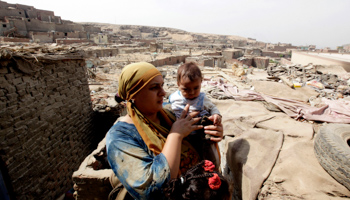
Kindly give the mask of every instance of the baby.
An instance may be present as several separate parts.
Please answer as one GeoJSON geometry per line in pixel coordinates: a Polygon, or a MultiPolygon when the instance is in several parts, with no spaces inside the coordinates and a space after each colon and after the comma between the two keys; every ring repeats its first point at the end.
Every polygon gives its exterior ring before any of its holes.
{"type": "MultiPolygon", "coordinates": [[[[221,116],[219,111],[215,105],[211,101],[203,92],[200,92],[203,78],[201,71],[195,63],[192,62],[181,65],[178,69],[177,74],[177,83],[179,88],[176,92],[172,93],[169,97],[169,102],[171,103],[171,107],[175,114],[178,119],[186,105],[186,103],[190,105],[188,113],[198,111],[199,113],[197,117],[203,118],[200,121],[202,125],[209,125],[213,124],[215,125],[221,123],[221,116]]],[[[206,141],[196,142],[197,146],[194,147],[199,151],[203,151],[203,155],[207,154],[207,156],[202,159],[209,159],[215,163],[219,162],[219,157],[217,153],[211,154],[205,152],[210,152],[210,150],[206,148],[211,148],[212,151],[216,152],[216,146],[210,144],[210,136],[205,134],[203,129],[190,133],[189,137],[197,141],[199,140],[197,139],[208,140],[206,141]]]]}
{"type": "Polygon", "coordinates": [[[177,75],[177,82],[179,89],[175,92],[169,96],[169,101],[171,104],[172,109],[175,113],[176,117],[179,118],[186,104],[190,104],[189,112],[200,111],[199,117],[206,116],[210,116],[214,124],[221,123],[221,116],[219,111],[216,107],[210,100],[210,99],[206,97],[205,93],[200,92],[201,88],[201,84],[203,79],[202,74],[198,66],[195,63],[191,62],[190,63],[186,63],[182,65],[178,68],[177,75]]]}

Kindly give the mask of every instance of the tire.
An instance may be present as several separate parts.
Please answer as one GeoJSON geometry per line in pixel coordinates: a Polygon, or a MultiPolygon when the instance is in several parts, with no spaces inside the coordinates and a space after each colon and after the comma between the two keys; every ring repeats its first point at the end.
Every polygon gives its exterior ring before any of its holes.
{"type": "Polygon", "coordinates": [[[314,146],[314,150],[317,158],[321,166],[336,180],[350,190],[350,124],[327,124],[320,128],[318,133],[315,138],[314,146]]]}

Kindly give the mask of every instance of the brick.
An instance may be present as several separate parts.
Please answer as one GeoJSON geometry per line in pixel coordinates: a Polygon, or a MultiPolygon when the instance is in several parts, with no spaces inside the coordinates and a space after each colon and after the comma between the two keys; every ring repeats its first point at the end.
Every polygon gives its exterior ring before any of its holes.
{"type": "Polygon", "coordinates": [[[13,93],[11,94],[7,94],[6,96],[9,101],[17,101],[18,95],[19,94],[13,93]]]}
{"type": "MultiPolygon", "coordinates": [[[[45,68],[46,70],[51,71],[49,70],[54,70],[56,67],[56,65],[54,64],[48,64],[50,65],[46,65],[45,68]]],[[[49,72],[52,73],[54,72],[49,72]]]]}
{"type": "Polygon", "coordinates": [[[25,96],[23,95],[27,94],[26,90],[24,89],[22,90],[18,90],[17,93],[20,97],[25,96]]]}
{"type": "Polygon", "coordinates": [[[15,77],[13,73],[9,73],[11,74],[5,74],[5,77],[8,82],[12,83],[12,81],[15,77]]]}
{"type": "Polygon", "coordinates": [[[4,76],[0,76],[0,81],[1,85],[5,83],[7,83],[7,81],[5,77],[4,76]]]}
{"type": "Polygon", "coordinates": [[[1,119],[0,121],[0,125],[1,129],[5,129],[6,128],[12,127],[14,123],[12,118],[9,118],[5,119],[1,119]]]}
{"type": "Polygon", "coordinates": [[[12,84],[15,85],[19,85],[17,84],[23,83],[23,82],[22,78],[16,78],[12,80],[12,84]]]}
{"type": "Polygon", "coordinates": [[[37,123],[38,126],[32,131],[35,132],[41,132],[48,128],[49,126],[50,125],[46,122],[41,121],[37,123]]]}
{"type": "Polygon", "coordinates": [[[14,122],[14,126],[13,124],[14,128],[15,128],[22,127],[20,126],[26,125],[27,122],[22,120],[23,121],[19,121],[15,123],[14,122]]]}
{"type": "Polygon", "coordinates": [[[22,78],[23,82],[27,83],[33,80],[28,76],[23,76],[22,78]]]}
{"type": "Polygon", "coordinates": [[[53,108],[57,108],[64,107],[64,104],[61,102],[55,102],[52,106],[53,108]]]}
{"type": "Polygon", "coordinates": [[[61,120],[57,121],[57,123],[55,124],[60,125],[64,125],[66,121],[65,117],[64,119],[63,117],[61,120]]]}
{"type": "Polygon", "coordinates": [[[0,110],[6,109],[6,102],[0,102],[0,110]]]}
{"type": "Polygon", "coordinates": [[[36,113],[31,112],[33,111],[29,109],[27,109],[25,113],[24,113],[19,117],[23,120],[25,120],[29,118],[35,114],[36,113]]]}
{"type": "Polygon", "coordinates": [[[21,107],[21,108],[13,112],[12,112],[11,116],[13,117],[20,116],[29,111],[28,110],[28,109],[24,107],[21,107]]]}
{"type": "Polygon", "coordinates": [[[20,106],[23,107],[28,107],[26,108],[30,107],[27,105],[31,105],[33,103],[38,103],[36,102],[35,102],[35,98],[33,98],[30,94],[26,94],[24,95],[19,97],[20,106]]]}
{"type": "Polygon", "coordinates": [[[39,101],[46,102],[48,98],[47,96],[42,94],[43,93],[38,93],[38,95],[34,96],[36,101],[41,100],[39,101]]]}
{"type": "Polygon", "coordinates": [[[41,84],[38,80],[34,80],[29,78],[27,79],[28,78],[24,79],[23,78],[23,82],[27,85],[29,85],[30,88],[32,88],[36,86],[37,85],[41,84]]]}
{"type": "Polygon", "coordinates": [[[11,146],[19,142],[19,141],[18,137],[14,137],[10,139],[7,139],[7,145],[11,146]]]}
{"type": "Polygon", "coordinates": [[[58,68],[57,67],[55,71],[58,72],[65,72],[65,69],[61,67],[58,68]]]}
{"type": "Polygon", "coordinates": [[[20,90],[25,90],[26,88],[26,84],[22,83],[18,84],[16,84],[15,87],[17,91],[20,90]]]}
{"type": "Polygon", "coordinates": [[[1,129],[0,140],[1,138],[0,142],[5,140],[5,136],[7,138],[8,136],[6,135],[12,135],[14,134],[14,130],[12,126],[10,127],[1,129]]]}
{"type": "Polygon", "coordinates": [[[7,83],[4,83],[0,86],[7,91],[7,93],[11,94],[12,93],[16,92],[16,88],[12,85],[6,82],[7,83]]]}
{"type": "MultiPolygon", "coordinates": [[[[51,97],[50,96],[47,102],[49,106],[50,105],[54,104],[55,103],[55,99],[51,97]]],[[[51,105],[50,107],[50,109],[52,109],[51,105]]]]}
{"type": "Polygon", "coordinates": [[[67,89],[63,89],[65,90],[61,90],[60,93],[61,95],[66,94],[68,97],[69,95],[70,94],[74,94],[72,93],[68,93],[71,92],[67,89]]]}
{"type": "Polygon", "coordinates": [[[48,85],[47,84],[47,89],[51,91],[52,90],[56,89],[58,85],[59,84],[53,83],[48,85]]]}
{"type": "Polygon", "coordinates": [[[13,119],[13,123],[17,123],[15,122],[21,121],[21,117],[20,116],[17,116],[12,118],[13,119]]]}
{"type": "Polygon", "coordinates": [[[27,130],[27,126],[21,126],[23,127],[15,128],[14,130],[14,134],[17,135],[17,136],[21,142],[22,143],[26,142],[26,141],[28,138],[29,137],[27,133],[28,133],[27,130]]]}
{"type": "Polygon", "coordinates": [[[65,73],[61,72],[58,72],[57,75],[57,77],[64,77],[65,73]]]}
{"type": "Polygon", "coordinates": [[[0,74],[5,74],[9,73],[9,70],[5,67],[0,67],[0,74]]]}

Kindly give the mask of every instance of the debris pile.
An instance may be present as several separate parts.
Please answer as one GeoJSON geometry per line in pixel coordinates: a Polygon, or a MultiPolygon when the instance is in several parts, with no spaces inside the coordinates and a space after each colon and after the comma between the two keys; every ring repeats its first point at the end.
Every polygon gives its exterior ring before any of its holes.
{"type": "Polygon", "coordinates": [[[296,65],[287,65],[283,66],[281,65],[274,67],[270,67],[266,70],[269,76],[268,78],[272,80],[279,80],[283,82],[287,85],[293,88],[307,86],[311,87],[319,93],[319,97],[325,97],[331,99],[337,99],[346,97],[350,95],[350,74],[340,67],[334,66],[328,67],[310,64],[306,66],[296,65]]]}

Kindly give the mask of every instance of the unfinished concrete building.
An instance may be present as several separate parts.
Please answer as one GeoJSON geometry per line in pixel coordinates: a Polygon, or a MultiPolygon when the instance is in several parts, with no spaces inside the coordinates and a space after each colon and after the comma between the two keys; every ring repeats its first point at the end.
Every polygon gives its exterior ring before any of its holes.
{"type": "Polygon", "coordinates": [[[90,39],[90,33],[96,33],[101,32],[101,29],[97,27],[92,27],[88,25],[83,25],[74,23],[66,20],[62,20],[60,16],[55,16],[53,11],[41,10],[37,9],[32,6],[30,6],[19,4],[9,4],[3,1],[0,1],[0,36],[5,37],[13,37],[28,38],[35,42],[56,42],[56,38],[69,38],[90,39]]]}
{"type": "Polygon", "coordinates": [[[236,59],[243,56],[244,54],[242,50],[240,49],[227,49],[222,51],[222,55],[224,58],[224,59],[228,61],[229,60],[236,59]]]}

